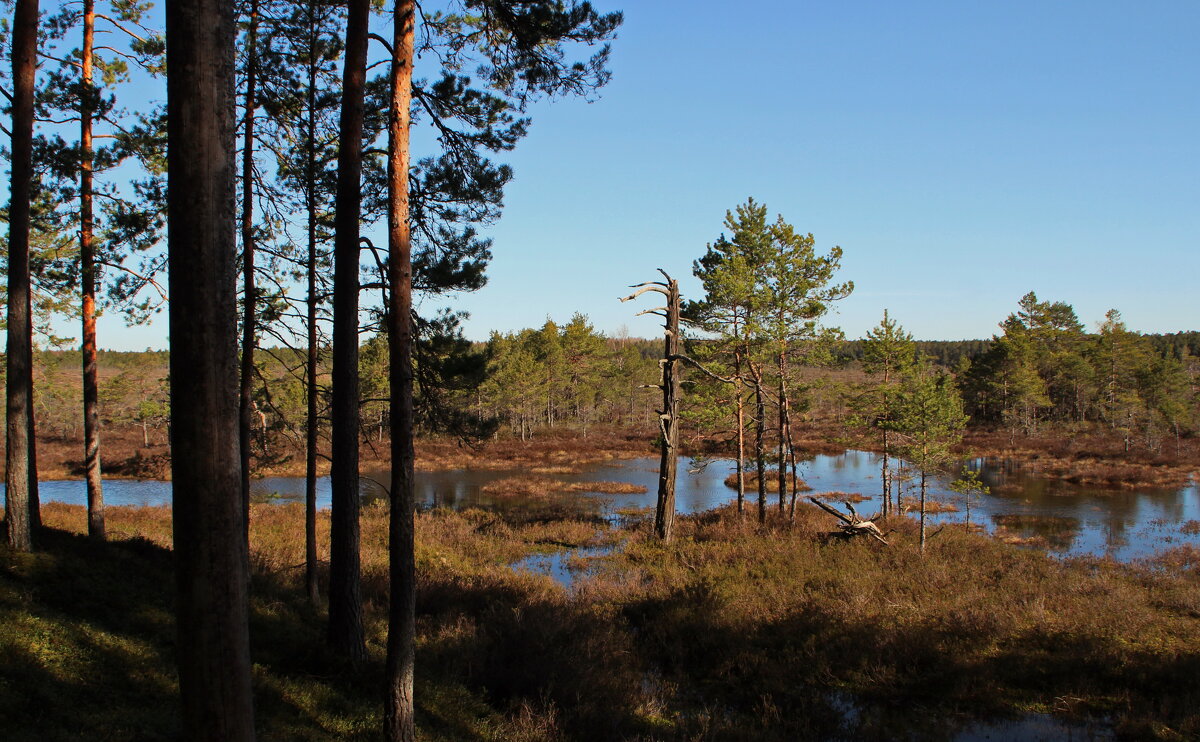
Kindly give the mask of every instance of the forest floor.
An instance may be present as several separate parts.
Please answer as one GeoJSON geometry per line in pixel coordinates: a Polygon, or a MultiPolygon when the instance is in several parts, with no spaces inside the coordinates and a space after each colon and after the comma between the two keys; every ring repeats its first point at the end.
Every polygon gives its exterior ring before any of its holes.
{"type": "MultiPolygon", "coordinates": [[[[920,553],[913,521],[901,517],[886,524],[891,542],[828,540],[833,518],[815,508],[801,505],[794,525],[772,517],[764,527],[729,508],[679,519],[673,543],[658,543],[644,517],[615,528],[596,517],[435,510],[417,515],[418,602],[417,699],[420,740],[668,740],[947,739],[982,722],[994,729],[1031,722],[1073,738],[1196,739],[1200,728],[1200,551],[1184,546],[1132,566],[1101,559],[1057,559],[948,526],[920,553]],[[508,565],[530,553],[559,551],[572,545],[609,545],[611,553],[573,559],[576,577],[571,587],[508,565]]],[[[179,738],[169,508],[108,508],[110,543],[87,541],[83,507],[46,503],[38,554],[15,554],[0,545],[0,716],[8,742],[84,739],[129,740],[179,738]]],[[[385,506],[367,506],[362,515],[363,580],[369,661],[364,671],[352,671],[323,647],[324,609],[309,605],[303,594],[303,511],[300,506],[254,505],[252,512],[252,641],[257,721],[260,740],[375,740],[381,725],[387,582],[385,506]]],[[[321,559],[327,559],[328,512],[319,519],[321,559]]]]}

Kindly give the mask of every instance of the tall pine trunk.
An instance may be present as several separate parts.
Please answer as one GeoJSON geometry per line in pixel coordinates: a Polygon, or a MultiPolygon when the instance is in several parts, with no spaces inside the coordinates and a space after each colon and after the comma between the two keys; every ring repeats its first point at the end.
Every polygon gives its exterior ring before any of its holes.
{"type": "Polygon", "coordinates": [[[247,604],[248,566],[242,502],[239,446],[236,263],[234,5],[218,0],[167,3],[166,12],[168,79],[168,186],[170,322],[171,432],[173,491],[173,533],[177,578],[177,649],[184,736],[190,740],[243,742],[254,739],[247,604]]]}
{"type": "Polygon", "coordinates": [[[415,12],[414,0],[397,0],[394,10],[394,25],[388,160],[389,200],[388,224],[389,248],[388,279],[390,299],[387,314],[389,344],[390,418],[392,430],[389,553],[391,595],[386,665],[385,737],[391,742],[411,742],[415,739],[413,685],[415,646],[415,605],[416,599],[414,533],[414,460],[412,278],[412,250],[409,207],[410,119],[415,12]]]}
{"type": "Polygon", "coordinates": [[[96,276],[93,207],[93,54],[95,27],[94,0],[83,0],[83,45],[81,61],[81,81],[80,116],[81,128],[80,151],[80,243],[82,342],[82,380],[85,450],[85,465],[89,536],[102,541],[105,537],[105,516],[102,484],[99,431],[96,315],[96,276]]]}
{"type": "Polygon", "coordinates": [[[350,0],[348,7],[342,102],[339,132],[338,172],[335,211],[333,353],[331,414],[332,420],[331,474],[332,496],[330,543],[329,640],[332,647],[356,667],[366,660],[361,591],[359,501],[359,377],[358,314],[362,147],[365,79],[370,1],[350,0]]]}
{"type": "Polygon", "coordinates": [[[254,196],[253,183],[254,126],[256,111],[258,0],[251,0],[249,12],[249,27],[247,33],[247,58],[242,161],[242,217],[241,221],[243,306],[239,402],[239,453],[242,472],[241,488],[247,545],[249,541],[250,483],[250,466],[252,427],[252,399],[256,334],[256,294],[254,268],[253,202],[254,196]]]}
{"type": "Polygon", "coordinates": [[[39,7],[37,0],[16,0],[12,30],[12,62],[13,84],[11,140],[11,174],[9,224],[9,246],[6,372],[6,482],[5,513],[7,542],[13,550],[29,552],[34,548],[34,532],[39,524],[33,405],[31,290],[29,261],[30,209],[33,176],[32,155],[32,135],[39,7]]]}
{"type": "MultiPolygon", "coordinates": [[[[315,54],[310,54],[308,62],[306,139],[305,186],[307,229],[307,258],[306,267],[307,289],[306,418],[305,531],[305,585],[308,598],[313,605],[319,604],[316,485],[319,432],[318,387],[318,342],[317,321],[318,297],[317,288],[316,143],[315,102],[317,73],[315,54]]],[[[315,21],[312,17],[313,8],[309,5],[310,38],[309,49],[315,47],[313,41],[315,21]]]]}

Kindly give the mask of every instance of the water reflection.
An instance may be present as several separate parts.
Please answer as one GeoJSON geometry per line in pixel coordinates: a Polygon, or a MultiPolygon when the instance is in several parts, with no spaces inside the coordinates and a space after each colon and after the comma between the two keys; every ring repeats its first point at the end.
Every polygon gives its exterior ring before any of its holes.
{"type": "MultiPolygon", "coordinates": [[[[1030,476],[1012,462],[977,459],[967,464],[979,471],[981,480],[991,488],[991,494],[973,499],[972,520],[994,531],[1002,527],[1016,540],[1040,544],[1066,555],[1080,554],[1107,555],[1122,561],[1147,556],[1167,546],[1189,543],[1200,545],[1200,533],[1184,533],[1184,523],[1200,519],[1200,489],[1195,485],[1179,489],[1105,489],[1030,476]]],[[[484,486],[499,479],[529,473],[524,471],[462,470],[416,473],[417,499],[422,507],[513,509],[567,508],[600,514],[616,522],[620,512],[655,506],[657,479],[657,459],[648,457],[595,465],[579,473],[551,475],[567,483],[617,481],[645,486],[646,494],[573,493],[534,498],[486,494],[484,486]]],[[[856,507],[864,516],[880,509],[879,457],[869,452],[850,451],[838,456],[818,455],[800,465],[799,475],[816,491],[860,492],[869,498],[856,507]]],[[[681,513],[698,513],[734,500],[736,494],[723,481],[733,469],[730,460],[709,460],[705,466],[684,459],[679,468],[677,507],[681,513]]],[[[105,501],[112,505],[158,505],[170,503],[170,482],[111,480],[105,483],[105,501]]],[[[290,502],[303,497],[303,478],[273,477],[255,481],[253,489],[258,497],[290,502]]],[[[86,493],[83,481],[42,482],[41,495],[44,500],[86,504],[86,493]]],[[[958,504],[958,511],[934,516],[933,521],[960,521],[965,517],[962,496],[948,490],[949,479],[935,479],[930,494],[935,499],[958,504]]],[[[365,471],[362,485],[364,498],[386,497],[387,472],[365,471]]],[[[330,483],[325,477],[317,482],[318,507],[330,507],[330,483]]],[[[756,493],[748,493],[748,505],[752,507],[756,493]]]]}

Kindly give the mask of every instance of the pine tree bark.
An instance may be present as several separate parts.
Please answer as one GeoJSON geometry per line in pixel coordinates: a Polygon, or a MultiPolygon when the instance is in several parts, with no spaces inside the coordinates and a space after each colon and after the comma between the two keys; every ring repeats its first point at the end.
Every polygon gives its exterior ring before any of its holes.
{"type": "Polygon", "coordinates": [[[414,534],[415,493],[414,488],[414,454],[412,276],[412,249],[409,206],[410,118],[415,18],[415,1],[399,0],[395,3],[388,158],[389,202],[388,320],[391,442],[391,472],[389,550],[391,596],[386,666],[385,736],[389,742],[411,742],[415,740],[413,687],[415,650],[415,606],[416,600],[414,534]]]}
{"type": "Polygon", "coordinates": [[[254,192],[253,183],[254,126],[256,111],[257,77],[257,60],[258,0],[251,0],[249,8],[249,23],[246,41],[247,50],[241,183],[242,195],[241,225],[243,304],[239,401],[239,454],[242,474],[241,485],[246,540],[249,545],[250,479],[251,442],[253,425],[253,380],[255,371],[254,360],[256,340],[256,292],[254,270],[255,249],[253,227],[254,192]]]}
{"type": "MultiPolygon", "coordinates": [[[[305,583],[307,596],[313,605],[318,605],[320,600],[318,571],[316,486],[319,431],[318,388],[318,347],[317,314],[319,298],[317,290],[317,255],[316,110],[316,55],[310,53],[308,62],[305,181],[305,192],[307,219],[307,290],[306,429],[305,526],[305,583]]],[[[309,11],[310,32],[315,23],[310,4],[309,11]]],[[[310,50],[314,46],[310,35],[310,50]]]]}
{"type": "Polygon", "coordinates": [[[166,5],[168,81],[168,191],[172,425],[173,531],[177,578],[177,646],[184,733],[188,740],[243,742],[254,739],[247,605],[248,559],[244,534],[239,447],[236,274],[235,126],[234,69],[235,19],[234,4],[215,0],[179,1],[166,5]]]}
{"type": "Polygon", "coordinates": [[[81,128],[80,151],[80,243],[82,343],[82,385],[85,449],[85,470],[89,537],[103,541],[105,537],[105,516],[102,483],[99,431],[96,314],[96,276],[93,205],[93,56],[95,25],[94,0],[83,0],[83,44],[81,60],[81,82],[80,115],[81,128]]]}
{"type": "Polygon", "coordinates": [[[359,503],[359,378],[358,313],[361,194],[361,154],[364,119],[364,95],[370,1],[351,0],[348,5],[342,105],[339,134],[338,174],[335,207],[332,398],[331,403],[332,428],[331,471],[332,499],[330,545],[329,644],[355,667],[365,661],[361,589],[359,503]]]}
{"type": "Polygon", "coordinates": [[[39,524],[33,406],[31,288],[29,259],[30,205],[33,178],[32,139],[39,6],[37,0],[16,0],[12,28],[12,61],[13,83],[11,141],[11,172],[9,224],[9,244],[6,372],[6,479],[5,514],[7,543],[13,550],[29,552],[34,549],[34,532],[39,524]]]}

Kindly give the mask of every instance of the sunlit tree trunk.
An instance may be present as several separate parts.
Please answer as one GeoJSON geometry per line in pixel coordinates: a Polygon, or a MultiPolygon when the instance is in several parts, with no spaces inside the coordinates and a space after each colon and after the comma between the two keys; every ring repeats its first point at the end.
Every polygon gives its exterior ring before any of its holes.
{"type": "Polygon", "coordinates": [[[414,0],[400,0],[395,4],[389,133],[388,174],[389,186],[389,304],[387,313],[389,344],[391,430],[391,505],[389,539],[390,584],[391,595],[386,665],[387,685],[385,711],[385,734],[389,742],[411,742],[415,739],[413,687],[415,644],[415,604],[416,600],[414,534],[414,462],[412,280],[412,251],[409,206],[409,141],[415,11],[414,0]]]}
{"type": "Polygon", "coordinates": [[[105,524],[101,469],[99,431],[96,318],[96,275],[93,209],[93,52],[95,28],[94,0],[83,0],[83,44],[81,60],[80,120],[81,124],[80,155],[80,259],[82,306],[82,380],[85,450],[85,467],[89,536],[103,541],[105,535],[105,524]]]}
{"type": "Polygon", "coordinates": [[[329,637],[330,645],[356,667],[366,659],[361,596],[359,502],[359,382],[358,311],[362,148],[365,76],[370,2],[366,0],[351,0],[348,5],[342,105],[339,133],[338,171],[335,213],[332,398],[331,402],[332,434],[331,467],[332,501],[330,542],[329,637]]]}
{"type": "Polygon", "coordinates": [[[34,545],[34,531],[39,523],[37,505],[38,497],[33,409],[31,286],[29,258],[30,204],[33,177],[32,156],[32,134],[39,6],[37,0],[16,0],[12,28],[12,61],[13,83],[11,136],[11,176],[9,217],[6,379],[6,481],[5,512],[7,542],[14,550],[30,552],[34,545]]]}
{"type": "Polygon", "coordinates": [[[236,273],[235,125],[234,70],[235,16],[233,4],[214,0],[174,1],[165,6],[168,67],[168,194],[169,243],[173,508],[173,532],[177,577],[177,648],[184,737],[190,740],[241,742],[254,739],[247,609],[248,558],[244,533],[239,446],[236,273]]]}

